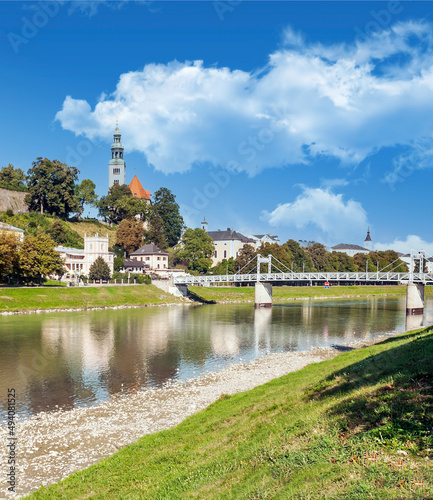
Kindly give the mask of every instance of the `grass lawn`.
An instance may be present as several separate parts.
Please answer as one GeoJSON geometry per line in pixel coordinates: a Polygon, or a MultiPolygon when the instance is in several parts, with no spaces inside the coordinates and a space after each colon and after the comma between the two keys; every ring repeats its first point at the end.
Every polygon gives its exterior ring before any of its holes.
{"type": "Polygon", "coordinates": [[[433,328],[401,335],[370,347],[343,353],[332,359],[312,365],[247,392],[231,396],[224,396],[205,410],[188,418],[175,428],[144,437],[114,455],[52,487],[42,489],[27,498],[34,499],[180,499],[187,498],[210,499],[402,499],[433,498],[433,328]]]}
{"type": "Polygon", "coordinates": [[[180,303],[182,300],[167,293],[152,285],[136,285],[134,286],[78,287],[70,288],[32,287],[0,289],[0,312],[7,311],[22,311],[42,309],[53,309],[103,307],[108,307],[128,305],[139,305],[173,303],[180,303]]]}
{"type": "MultiPolygon", "coordinates": [[[[273,286],[273,297],[274,301],[283,301],[297,298],[330,297],[352,297],[374,295],[405,295],[406,291],[406,286],[373,286],[369,285],[363,286],[331,286],[328,290],[323,287],[273,286]]],[[[192,286],[188,288],[198,296],[207,301],[221,302],[240,301],[245,302],[254,301],[254,287],[204,287],[192,286]]],[[[429,286],[426,289],[426,293],[433,293],[433,287],[429,286]]]]}

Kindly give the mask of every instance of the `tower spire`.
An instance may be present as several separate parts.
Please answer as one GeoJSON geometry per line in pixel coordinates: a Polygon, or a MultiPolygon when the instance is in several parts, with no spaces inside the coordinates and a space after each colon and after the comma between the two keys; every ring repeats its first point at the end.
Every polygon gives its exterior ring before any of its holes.
{"type": "Polygon", "coordinates": [[[124,153],[124,148],[121,142],[121,135],[120,131],[118,127],[118,121],[116,118],[116,128],[113,135],[113,142],[111,148],[111,159],[109,162],[109,189],[114,185],[121,185],[125,184],[125,177],[126,164],[123,157],[124,153]]]}

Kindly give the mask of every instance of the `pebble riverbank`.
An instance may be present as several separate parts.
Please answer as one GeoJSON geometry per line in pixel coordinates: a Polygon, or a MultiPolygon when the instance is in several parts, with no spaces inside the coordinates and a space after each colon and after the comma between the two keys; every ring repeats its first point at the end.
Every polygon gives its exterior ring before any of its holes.
{"type": "MultiPolygon", "coordinates": [[[[223,394],[232,394],[248,390],[281,376],[300,369],[311,363],[317,362],[337,355],[340,350],[331,348],[317,348],[307,352],[273,354],[249,363],[232,365],[224,369],[182,382],[173,380],[161,388],[144,389],[132,394],[114,396],[98,406],[50,413],[39,413],[19,423],[16,428],[18,443],[17,495],[7,493],[6,474],[2,472],[0,498],[18,498],[37,489],[42,485],[48,485],[59,481],[76,471],[83,469],[114,453],[121,448],[135,441],[141,436],[175,426],[187,417],[203,409],[216,400],[223,394]]],[[[6,430],[3,426],[0,431],[0,450],[6,450],[7,438],[6,430]]],[[[6,453],[0,453],[0,471],[7,471],[6,453]]],[[[363,347],[366,343],[356,343],[346,344],[351,347],[363,347]]]]}

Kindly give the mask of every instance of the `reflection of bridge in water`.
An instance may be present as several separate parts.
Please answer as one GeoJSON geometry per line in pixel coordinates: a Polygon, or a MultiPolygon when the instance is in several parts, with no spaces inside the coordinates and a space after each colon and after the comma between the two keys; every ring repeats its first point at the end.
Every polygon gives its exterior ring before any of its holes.
{"type": "MultiPolygon", "coordinates": [[[[277,265],[286,267],[273,256],[263,257],[259,254],[244,267],[246,267],[256,260],[255,272],[220,275],[192,276],[174,277],[173,284],[181,291],[183,295],[187,295],[189,285],[209,286],[213,284],[255,284],[255,307],[272,307],[272,284],[310,284],[320,285],[330,283],[358,285],[372,285],[403,284],[407,285],[407,311],[411,314],[423,313],[424,304],[424,292],[425,284],[433,281],[433,273],[415,272],[417,261],[419,270],[423,270],[425,257],[424,252],[412,253],[408,272],[395,272],[392,269],[386,272],[385,268],[376,272],[292,272],[282,272],[277,265]],[[262,272],[262,265],[267,266],[267,272],[262,272]]],[[[391,263],[388,267],[395,263],[391,263]]]]}

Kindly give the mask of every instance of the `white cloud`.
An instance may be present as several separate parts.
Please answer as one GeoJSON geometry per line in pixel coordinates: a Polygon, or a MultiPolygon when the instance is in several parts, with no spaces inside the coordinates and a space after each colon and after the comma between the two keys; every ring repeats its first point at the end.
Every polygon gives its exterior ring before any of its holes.
{"type": "Polygon", "coordinates": [[[367,229],[368,223],[366,213],[361,204],[353,200],[344,201],[342,194],[335,194],[328,190],[320,188],[312,188],[304,187],[302,192],[294,202],[282,204],[271,212],[264,212],[263,217],[272,226],[279,226],[300,229],[311,227],[318,229],[328,243],[352,243],[358,241],[360,236],[367,229]]]}
{"type": "Polygon", "coordinates": [[[213,164],[245,171],[252,175],[266,168],[305,163],[315,156],[324,155],[337,158],[343,163],[356,164],[385,146],[410,145],[421,138],[430,137],[433,129],[433,54],[429,48],[432,42],[432,26],[425,23],[398,23],[388,30],[351,45],[326,46],[309,44],[299,35],[288,29],[285,34],[286,46],[271,54],[267,66],[253,73],[229,68],[207,67],[201,61],[146,65],[142,70],[122,74],[115,91],[109,96],[102,95],[93,110],[88,102],[67,97],[56,116],[63,128],[89,137],[110,140],[117,116],[127,149],[143,152],[155,168],[164,172],[185,172],[195,164],[204,165],[213,164]]]}
{"type": "Polygon", "coordinates": [[[386,250],[391,249],[403,253],[410,253],[410,251],[417,251],[424,250],[428,257],[433,256],[433,242],[428,242],[416,235],[408,235],[405,240],[397,238],[392,242],[388,243],[377,243],[373,242],[375,250],[386,250]]]}

